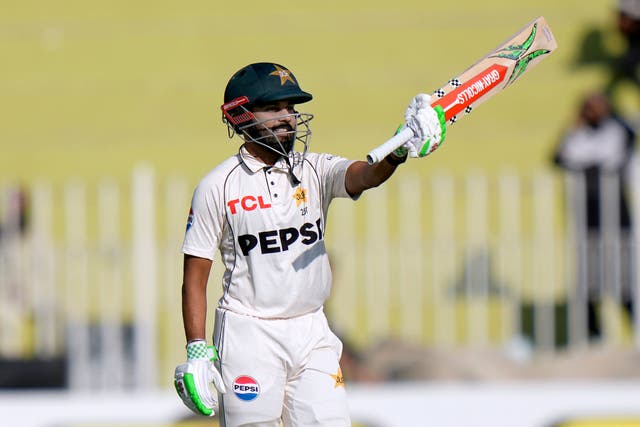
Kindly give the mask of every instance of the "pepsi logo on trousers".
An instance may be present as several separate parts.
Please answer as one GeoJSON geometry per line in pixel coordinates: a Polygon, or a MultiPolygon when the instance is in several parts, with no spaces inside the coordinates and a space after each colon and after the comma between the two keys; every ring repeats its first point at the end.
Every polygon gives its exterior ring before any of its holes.
{"type": "Polygon", "coordinates": [[[256,380],[249,376],[243,375],[236,378],[233,383],[233,391],[238,398],[245,401],[250,401],[255,399],[259,395],[260,391],[260,387],[256,380]]]}

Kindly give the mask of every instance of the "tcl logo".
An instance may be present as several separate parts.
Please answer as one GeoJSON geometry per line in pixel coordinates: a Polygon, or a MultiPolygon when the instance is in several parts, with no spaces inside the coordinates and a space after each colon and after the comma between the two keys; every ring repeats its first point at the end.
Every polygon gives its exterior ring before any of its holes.
{"type": "Polygon", "coordinates": [[[255,196],[249,195],[241,198],[237,199],[230,200],[227,204],[231,214],[234,215],[238,212],[238,207],[245,211],[252,211],[258,208],[263,209],[271,208],[271,204],[265,202],[262,196],[255,196]]]}

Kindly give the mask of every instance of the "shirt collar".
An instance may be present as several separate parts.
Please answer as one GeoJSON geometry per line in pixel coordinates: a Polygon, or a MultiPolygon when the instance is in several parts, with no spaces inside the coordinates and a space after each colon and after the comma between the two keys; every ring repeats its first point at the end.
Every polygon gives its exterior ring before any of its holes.
{"type": "MultiPolygon", "coordinates": [[[[254,173],[265,168],[271,167],[265,163],[261,160],[250,153],[248,151],[244,145],[242,145],[239,151],[239,155],[240,159],[252,173],[254,173]]],[[[273,168],[278,169],[287,169],[287,165],[284,159],[281,156],[276,162],[273,168]]]]}

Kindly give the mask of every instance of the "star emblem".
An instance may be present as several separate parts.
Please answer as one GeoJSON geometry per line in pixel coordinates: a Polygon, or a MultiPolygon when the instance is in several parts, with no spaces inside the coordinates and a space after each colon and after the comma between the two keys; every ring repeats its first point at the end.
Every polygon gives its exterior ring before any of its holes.
{"type": "Polygon", "coordinates": [[[301,203],[306,203],[307,201],[307,195],[306,190],[301,187],[298,187],[296,191],[293,195],[293,197],[296,202],[296,206],[299,207],[301,203]]]}
{"type": "Polygon", "coordinates": [[[330,375],[335,381],[334,388],[343,387],[345,387],[345,384],[343,375],[340,367],[338,367],[338,372],[334,375],[330,374],[330,375]]]}
{"type": "Polygon", "coordinates": [[[269,74],[270,75],[279,77],[281,86],[282,86],[288,81],[295,85],[296,83],[295,81],[288,70],[277,65],[274,65],[275,69],[276,70],[269,74]]]}

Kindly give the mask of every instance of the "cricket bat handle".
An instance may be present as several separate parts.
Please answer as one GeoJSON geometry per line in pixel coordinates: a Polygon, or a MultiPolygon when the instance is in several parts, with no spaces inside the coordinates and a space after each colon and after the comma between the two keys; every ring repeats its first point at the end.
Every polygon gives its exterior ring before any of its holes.
{"type": "Polygon", "coordinates": [[[367,154],[367,161],[370,166],[378,162],[408,141],[414,136],[414,132],[409,127],[405,127],[399,132],[380,146],[374,149],[367,154]]]}

